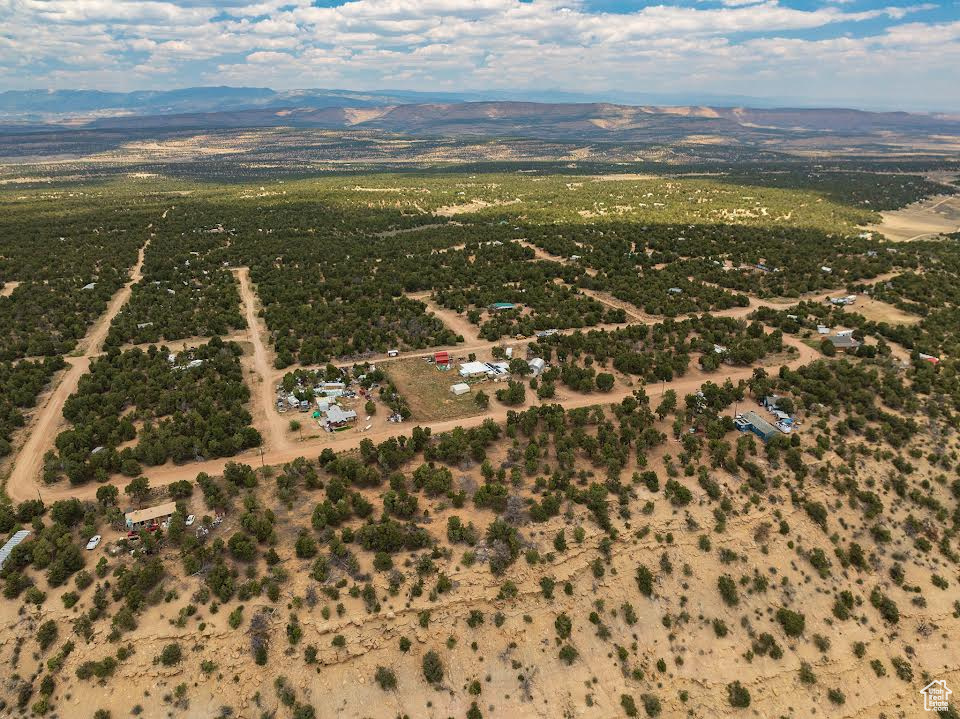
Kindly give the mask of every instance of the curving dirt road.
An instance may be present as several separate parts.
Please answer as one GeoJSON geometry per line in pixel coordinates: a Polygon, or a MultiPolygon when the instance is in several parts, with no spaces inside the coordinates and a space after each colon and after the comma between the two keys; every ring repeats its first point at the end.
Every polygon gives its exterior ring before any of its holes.
{"type": "Polygon", "coordinates": [[[80,379],[89,369],[92,359],[100,354],[113,320],[129,299],[133,285],[141,280],[145,253],[150,243],[149,238],[139,250],[137,262],[131,270],[129,281],[111,298],[106,310],[95,322],[77,348],[80,355],[65,358],[69,366],[61,374],[45,402],[37,411],[35,418],[26,432],[26,439],[13,460],[11,472],[6,482],[5,489],[11,500],[17,502],[34,497],[38,490],[37,480],[41,473],[44,454],[52,448],[59,428],[63,420],[62,413],[66,399],[77,390],[80,379]]]}

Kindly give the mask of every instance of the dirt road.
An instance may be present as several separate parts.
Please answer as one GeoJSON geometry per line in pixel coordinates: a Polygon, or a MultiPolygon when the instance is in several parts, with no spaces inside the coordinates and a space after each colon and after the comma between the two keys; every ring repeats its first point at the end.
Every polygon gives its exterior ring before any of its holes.
{"type": "Polygon", "coordinates": [[[267,334],[266,328],[261,326],[257,308],[257,297],[253,289],[249,274],[249,268],[241,267],[234,270],[238,281],[241,299],[247,324],[247,336],[252,347],[252,355],[245,355],[241,360],[245,370],[252,396],[252,405],[251,412],[254,417],[254,426],[263,434],[264,450],[281,450],[290,446],[286,431],[287,424],[274,408],[276,375],[271,356],[264,342],[264,338],[267,334]]]}
{"type": "Polygon", "coordinates": [[[111,298],[106,310],[95,322],[77,348],[81,356],[65,358],[69,367],[61,373],[45,402],[36,412],[35,418],[25,433],[26,440],[15,456],[5,488],[7,495],[14,501],[21,501],[35,496],[39,477],[41,473],[44,454],[54,446],[54,441],[63,420],[62,413],[66,399],[77,390],[80,379],[89,369],[92,359],[100,353],[112,322],[129,299],[133,285],[141,280],[145,252],[149,244],[149,238],[139,251],[137,262],[132,269],[127,283],[111,298]]]}
{"type": "MultiPolygon", "coordinates": [[[[378,443],[397,435],[410,433],[413,424],[404,424],[370,432],[351,431],[333,434],[325,434],[302,441],[287,438],[273,447],[249,451],[233,457],[179,465],[169,464],[144,470],[153,487],[164,486],[179,480],[193,481],[198,473],[203,472],[213,475],[221,474],[228,462],[243,462],[254,465],[258,464],[279,465],[303,456],[313,458],[327,447],[337,452],[356,448],[364,438],[378,443]]],[[[665,391],[671,389],[681,396],[697,391],[704,382],[711,381],[719,384],[728,379],[734,382],[750,379],[755,367],[738,367],[707,373],[695,368],[679,379],[649,387],[650,398],[655,398],[665,391]]],[[[486,414],[423,425],[435,433],[449,431],[457,427],[468,428],[478,426],[486,419],[504,423],[510,410],[522,410],[542,403],[528,392],[525,404],[519,407],[508,407],[497,404],[486,414]]],[[[546,403],[558,403],[569,409],[619,402],[640,387],[640,383],[630,386],[622,383],[609,393],[573,394],[546,403]]],[[[61,484],[56,486],[40,488],[43,499],[47,503],[61,499],[75,497],[82,499],[93,499],[98,485],[93,484],[77,487],[61,484]]],[[[797,354],[786,364],[793,369],[820,358],[816,351],[794,338],[784,337],[784,343],[797,349],[797,354]]],[[[37,496],[36,474],[29,474],[27,479],[9,487],[8,492],[14,503],[37,496]]],[[[114,484],[121,489],[131,480],[118,477],[114,484]]]]}

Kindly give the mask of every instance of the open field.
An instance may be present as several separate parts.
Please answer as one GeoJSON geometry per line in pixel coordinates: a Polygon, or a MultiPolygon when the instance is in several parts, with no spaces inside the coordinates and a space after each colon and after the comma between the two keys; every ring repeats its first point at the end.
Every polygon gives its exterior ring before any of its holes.
{"type": "Polygon", "coordinates": [[[884,302],[866,297],[861,297],[854,306],[850,307],[847,311],[862,315],[868,320],[875,322],[884,322],[895,325],[906,325],[918,323],[921,318],[884,302]]]}
{"type": "MultiPolygon", "coordinates": [[[[401,361],[386,363],[383,367],[386,373],[409,403],[412,411],[412,421],[419,423],[431,423],[457,419],[482,414],[483,410],[478,407],[474,401],[474,392],[459,396],[451,394],[450,387],[460,381],[455,367],[448,371],[439,371],[434,364],[417,359],[407,359],[401,361]]],[[[495,384],[485,383],[476,387],[483,389],[489,394],[495,384]]]]}
{"type": "Polygon", "coordinates": [[[960,197],[953,195],[948,196],[936,196],[897,210],[881,212],[882,222],[865,226],[866,230],[881,233],[891,240],[901,242],[932,238],[942,234],[947,234],[960,231],[960,197]]]}

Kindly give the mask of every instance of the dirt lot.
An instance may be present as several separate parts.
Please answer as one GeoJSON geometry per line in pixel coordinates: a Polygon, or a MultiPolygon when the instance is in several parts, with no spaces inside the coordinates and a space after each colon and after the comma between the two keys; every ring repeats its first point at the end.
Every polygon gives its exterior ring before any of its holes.
{"type": "Polygon", "coordinates": [[[908,313],[887,303],[878,300],[866,299],[861,298],[851,307],[847,311],[861,315],[872,322],[885,322],[893,325],[914,324],[922,320],[919,316],[908,313]]]}
{"type": "MultiPolygon", "coordinates": [[[[414,421],[439,421],[483,414],[475,403],[473,393],[457,397],[450,392],[450,386],[461,380],[455,368],[448,371],[440,371],[432,364],[419,359],[409,359],[382,365],[385,371],[409,403],[414,421]]],[[[484,391],[489,395],[493,394],[494,383],[484,383],[484,391]]]]}
{"type": "Polygon", "coordinates": [[[950,233],[960,230],[960,196],[936,196],[895,211],[881,213],[882,220],[880,224],[868,226],[867,230],[881,233],[889,239],[895,241],[907,241],[930,238],[942,233],[950,233]]]}

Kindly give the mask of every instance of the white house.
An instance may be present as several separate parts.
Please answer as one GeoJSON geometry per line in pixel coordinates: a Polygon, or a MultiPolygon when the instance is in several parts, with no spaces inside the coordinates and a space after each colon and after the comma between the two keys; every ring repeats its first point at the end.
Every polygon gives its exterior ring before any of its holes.
{"type": "Polygon", "coordinates": [[[465,383],[458,383],[451,386],[450,390],[453,394],[457,396],[461,396],[470,393],[470,386],[465,383]]]}
{"type": "Polygon", "coordinates": [[[461,377],[468,378],[476,378],[486,376],[489,370],[488,364],[476,361],[472,361],[470,362],[462,363],[460,366],[459,373],[461,377]]]}

